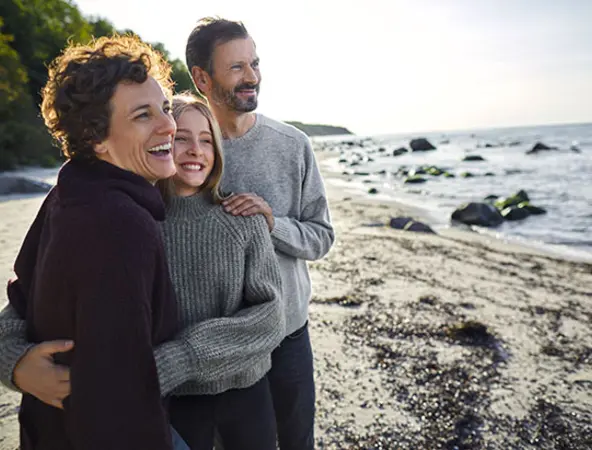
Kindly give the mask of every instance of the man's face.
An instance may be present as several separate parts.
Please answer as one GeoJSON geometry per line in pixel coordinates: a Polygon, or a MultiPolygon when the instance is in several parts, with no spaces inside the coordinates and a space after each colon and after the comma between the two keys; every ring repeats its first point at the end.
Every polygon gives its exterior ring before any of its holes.
{"type": "Polygon", "coordinates": [[[251,37],[235,39],[215,47],[212,57],[212,89],[208,96],[211,101],[232,111],[239,112],[250,112],[256,109],[261,78],[259,67],[259,59],[257,55],[255,45],[251,37]]]}

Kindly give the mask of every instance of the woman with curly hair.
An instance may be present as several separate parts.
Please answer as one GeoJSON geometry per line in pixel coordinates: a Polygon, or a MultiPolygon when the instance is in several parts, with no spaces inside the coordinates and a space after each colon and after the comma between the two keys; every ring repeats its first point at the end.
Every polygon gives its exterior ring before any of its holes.
{"type": "Polygon", "coordinates": [[[28,393],[23,394],[19,416],[22,450],[115,449],[169,450],[173,448],[171,431],[159,386],[158,372],[153,352],[155,346],[174,337],[177,330],[177,311],[158,222],[164,219],[164,204],[154,183],[175,173],[171,150],[176,126],[171,114],[171,91],[170,66],[149,46],[129,35],[97,39],[89,45],[70,45],[50,66],[48,82],[43,91],[42,114],[49,131],[59,143],[68,160],[60,170],[56,187],[48,195],[26,237],[15,263],[16,280],[8,285],[9,303],[26,322],[28,341],[34,343],[66,338],[74,342],[72,350],[54,355],[54,360],[70,368],[71,394],[51,407],[28,393]]]}

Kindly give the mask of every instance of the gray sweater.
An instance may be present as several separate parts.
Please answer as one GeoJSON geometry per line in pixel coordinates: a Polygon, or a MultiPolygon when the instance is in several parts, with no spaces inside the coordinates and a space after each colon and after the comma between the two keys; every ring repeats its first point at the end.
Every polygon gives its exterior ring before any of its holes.
{"type": "MultiPolygon", "coordinates": [[[[281,276],[264,216],[233,217],[200,196],[173,198],[167,210],[167,219],[162,228],[169,266],[179,305],[179,318],[183,328],[175,340],[164,343],[154,351],[162,394],[186,395],[217,394],[231,389],[248,387],[262,378],[271,367],[271,352],[285,336],[285,325],[282,302],[281,276]]],[[[0,314],[0,382],[13,389],[17,389],[12,383],[12,373],[16,363],[30,345],[26,342],[25,321],[21,320],[9,304],[0,314]]]]}
{"type": "Polygon", "coordinates": [[[166,220],[163,224],[163,237],[172,279],[176,292],[182,331],[175,339],[158,347],[155,353],[162,393],[166,394],[179,385],[172,393],[177,395],[216,394],[232,389],[249,387],[262,378],[271,367],[271,353],[284,337],[285,325],[282,308],[281,277],[264,216],[234,217],[224,212],[221,206],[214,205],[202,196],[173,198],[167,208],[166,220]]]}
{"type": "Polygon", "coordinates": [[[225,166],[222,186],[225,191],[237,193],[252,192],[265,199],[272,209],[276,225],[270,234],[280,265],[285,298],[284,303],[287,335],[304,325],[308,317],[308,307],[311,296],[311,283],[306,262],[319,259],[326,255],[335,240],[324,186],[309,139],[306,135],[294,127],[257,114],[255,124],[244,136],[224,141],[225,166]]]}

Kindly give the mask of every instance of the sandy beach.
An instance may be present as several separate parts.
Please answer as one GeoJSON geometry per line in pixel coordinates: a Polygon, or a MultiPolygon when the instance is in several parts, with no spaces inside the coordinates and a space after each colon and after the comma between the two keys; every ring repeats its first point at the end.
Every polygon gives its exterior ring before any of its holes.
{"type": "MultiPolygon", "coordinates": [[[[310,264],[314,293],[309,316],[315,356],[317,391],[317,449],[591,449],[592,441],[592,264],[559,259],[522,246],[511,245],[472,233],[450,230],[436,234],[414,233],[375,225],[388,222],[391,217],[412,215],[416,212],[395,204],[361,198],[327,182],[331,209],[338,240],[327,258],[310,264]]],[[[25,233],[44,196],[11,198],[0,203],[0,278],[5,281],[11,274],[11,267],[25,233]]],[[[0,390],[0,450],[17,448],[18,435],[16,415],[19,396],[4,389],[0,390]]],[[[2,290],[0,305],[6,304],[5,294],[2,290]]],[[[327,155],[319,153],[321,162],[327,155]]]]}

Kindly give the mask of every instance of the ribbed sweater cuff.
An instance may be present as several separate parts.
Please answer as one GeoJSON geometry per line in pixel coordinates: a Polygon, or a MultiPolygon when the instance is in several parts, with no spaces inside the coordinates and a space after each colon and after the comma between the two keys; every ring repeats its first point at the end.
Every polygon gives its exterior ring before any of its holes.
{"type": "Polygon", "coordinates": [[[187,357],[175,340],[170,342],[160,345],[155,353],[155,359],[160,386],[161,392],[161,396],[165,396],[182,384],[190,379],[187,357]]]}
{"type": "Polygon", "coordinates": [[[289,219],[285,217],[274,217],[274,227],[271,232],[272,239],[277,239],[283,242],[289,242],[289,239],[291,232],[289,221],[289,219]]]}
{"type": "Polygon", "coordinates": [[[10,341],[1,343],[3,344],[0,348],[0,381],[5,386],[13,391],[22,392],[14,383],[13,376],[15,366],[26,353],[31,348],[36,344],[29,343],[25,344],[19,343],[9,340],[10,341]]]}

